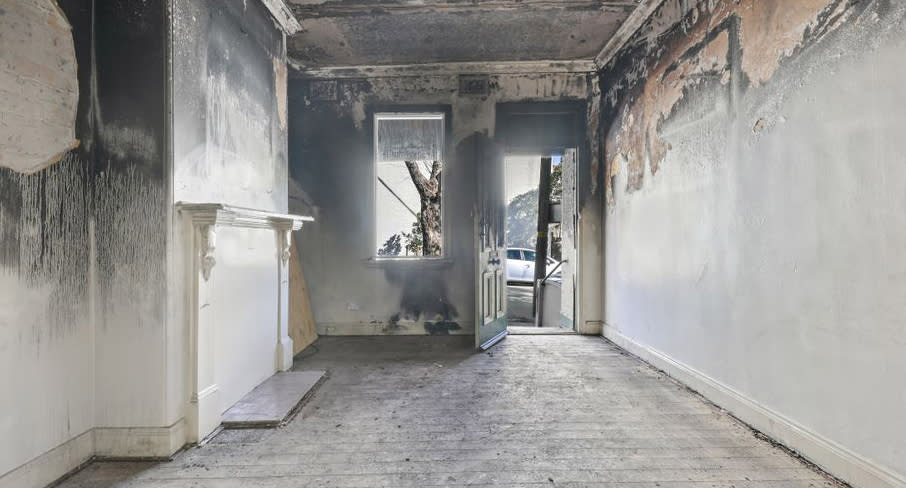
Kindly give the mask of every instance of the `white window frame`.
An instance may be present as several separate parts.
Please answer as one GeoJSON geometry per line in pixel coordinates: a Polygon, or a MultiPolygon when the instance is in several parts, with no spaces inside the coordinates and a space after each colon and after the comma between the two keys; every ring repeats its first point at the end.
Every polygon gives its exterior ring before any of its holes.
{"type": "Polygon", "coordinates": [[[446,228],[446,199],[445,182],[447,178],[446,172],[448,168],[446,145],[446,114],[442,112],[430,111],[432,112],[378,112],[373,114],[373,152],[372,165],[373,193],[374,197],[372,203],[374,228],[369,259],[375,261],[391,261],[406,262],[429,261],[446,261],[448,253],[448,242],[446,228]],[[377,256],[377,248],[382,244],[378,242],[378,228],[377,201],[378,195],[382,188],[378,180],[379,149],[378,144],[379,122],[383,120],[441,120],[441,161],[442,167],[441,190],[441,221],[442,247],[440,256],[426,256],[420,255],[404,256],[377,256]]]}

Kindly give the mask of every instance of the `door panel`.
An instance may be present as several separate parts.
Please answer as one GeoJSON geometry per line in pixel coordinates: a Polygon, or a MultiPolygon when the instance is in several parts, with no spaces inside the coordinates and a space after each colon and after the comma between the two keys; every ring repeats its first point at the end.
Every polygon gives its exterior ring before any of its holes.
{"type": "Polygon", "coordinates": [[[506,203],[504,181],[504,161],[502,148],[487,137],[481,137],[477,145],[476,152],[478,200],[475,214],[477,231],[476,238],[476,346],[482,350],[488,349],[506,336],[506,290],[505,259],[506,255],[505,236],[506,203]]]}

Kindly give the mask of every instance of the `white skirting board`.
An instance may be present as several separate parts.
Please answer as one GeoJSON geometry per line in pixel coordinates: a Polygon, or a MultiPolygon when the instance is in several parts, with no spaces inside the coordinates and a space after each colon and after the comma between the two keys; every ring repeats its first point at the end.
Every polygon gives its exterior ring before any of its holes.
{"type": "Polygon", "coordinates": [[[623,349],[668,374],[749,425],[814,463],[831,474],[858,488],[906,488],[906,477],[874,463],[828,439],[809,431],[797,423],[741,394],[729,387],[649,346],[637,342],[621,333],[612,326],[605,323],[602,335],[623,349]]]}
{"type": "Polygon", "coordinates": [[[50,450],[0,477],[0,488],[27,488],[44,487],[91,460],[94,454],[94,434],[93,429],[85,432],[50,450]]]}
{"type": "Polygon", "coordinates": [[[166,427],[108,428],[95,428],[87,431],[48,451],[27,463],[0,477],[0,488],[26,488],[45,487],[95,458],[112,458],[121,459],[135,458],[144,459],[155,458],[166,459],[185,445],[186,428],[185,421],[181,419],[173,425],[166,427]]]}
{"type": "Polygon", "coordinates": [[[170,426],[162,427],[140,427],[112,428],[100,427],[94,429],[94,453],[96,457],[105,458],[167,458],[183,447],[186,440],[186,423],[183,418],[170,426]]]}

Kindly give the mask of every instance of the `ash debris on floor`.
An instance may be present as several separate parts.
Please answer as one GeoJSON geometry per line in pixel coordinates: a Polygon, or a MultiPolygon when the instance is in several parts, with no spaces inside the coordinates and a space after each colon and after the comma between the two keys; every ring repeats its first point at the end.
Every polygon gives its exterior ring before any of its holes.
{"type": "Polygon", "coordinates": [[[99,463],[60,486],[64,488],[99,487],[296,487],[553,486],[798,488],[838,486],[834,481],[757,436],[740,423],[675,382],[598,337],[570,336],[521,336],[508,338],[487,354],[475,354],[471,336],[423,337],[324,337],[296,362],[296,369],[324,369],[330,376],[290,423],[280,429],[224,431],[205,445],[180,452],[173,461],[144,466],[122,479],[110,475],[116,463],[99,463]]]}

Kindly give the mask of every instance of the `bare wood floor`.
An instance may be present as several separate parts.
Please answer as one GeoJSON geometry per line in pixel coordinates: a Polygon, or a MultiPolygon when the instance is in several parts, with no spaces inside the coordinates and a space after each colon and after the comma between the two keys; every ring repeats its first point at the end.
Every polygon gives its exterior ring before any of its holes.
{"type": "Polygon", "coordinates": [[[512,336],[487,353],[472,353],[472,337],[415,337],[323,338],[296,360],[296,369],[325,369],[329,376],[314,397],[287,426],[276,430],[225,431],[204,447],[185,450],[171,462],[152,465],[133,463],[98,463],[67,481],[65,487],[357,487],[496,486],[723,488],[736,487],[792,488],[837,486],[832,481],[764,441],[714,407],[601,338],[574,336],[512,336]]]}

